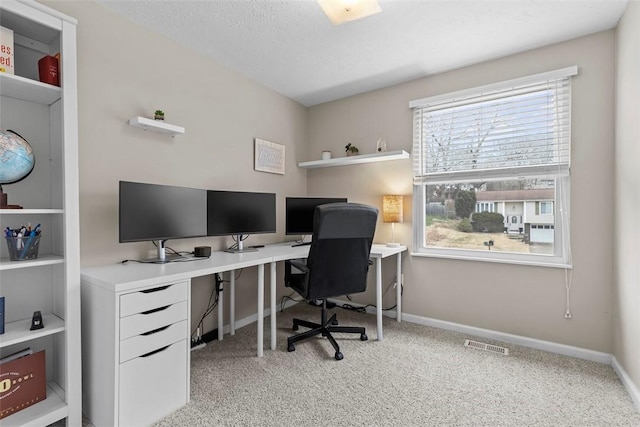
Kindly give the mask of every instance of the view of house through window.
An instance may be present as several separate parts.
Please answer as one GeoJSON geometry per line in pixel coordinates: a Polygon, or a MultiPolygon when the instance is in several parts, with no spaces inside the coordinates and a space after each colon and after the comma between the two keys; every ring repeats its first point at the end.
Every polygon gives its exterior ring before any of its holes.
{"type": "Polygon", "coordinates": [[[450,184],[445,183],[426,185],[425,224],[423,245],[428,248],[450,248],[554,255],[555,251],[554,244],[555,216],[552,209],[555,197],[555,179],[526,178],[513,180],[491,181],[450,184]]]}

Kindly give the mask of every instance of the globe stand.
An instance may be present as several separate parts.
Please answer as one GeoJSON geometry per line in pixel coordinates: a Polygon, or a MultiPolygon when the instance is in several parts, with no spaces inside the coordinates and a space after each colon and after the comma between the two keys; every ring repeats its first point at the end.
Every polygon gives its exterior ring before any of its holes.
{"type": "Polygon", "coordinates": [[[22,206],[18,205],[9,205],[7,202],[7,194],[3,192],[2,187],[1,185],[0,188],[0,209],[22,209],[22,206]]]}

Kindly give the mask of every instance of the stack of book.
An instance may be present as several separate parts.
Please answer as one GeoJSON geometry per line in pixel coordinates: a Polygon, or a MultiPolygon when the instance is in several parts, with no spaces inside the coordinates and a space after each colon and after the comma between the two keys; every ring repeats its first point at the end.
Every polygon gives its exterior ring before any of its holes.
{"type": "Polygon", "coordinates": [[[14,74],[14,34],[12,30],[4,27],[0,27],[0,72],[4,72],[10,74],[14,74]]]}

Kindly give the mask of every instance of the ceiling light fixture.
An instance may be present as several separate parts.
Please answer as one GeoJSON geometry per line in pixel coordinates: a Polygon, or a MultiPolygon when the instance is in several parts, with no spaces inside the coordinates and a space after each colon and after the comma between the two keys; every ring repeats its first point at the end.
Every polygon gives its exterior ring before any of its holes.
{"type": "Polygon", "coordinates": [[[359,19],[381,12],[381,9],[377,0],[317,0],[325,13],[334,25],[338,25],[347,22],[359,19]]]}

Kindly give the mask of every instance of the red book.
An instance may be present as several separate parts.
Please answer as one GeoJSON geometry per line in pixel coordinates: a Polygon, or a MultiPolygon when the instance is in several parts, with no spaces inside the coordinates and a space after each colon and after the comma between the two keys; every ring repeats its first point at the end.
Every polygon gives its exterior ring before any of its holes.
{"type": "Polygon", "coordinates": [[[0,365],[0,420],[22,410],[46,399],[46,380],[45,351],[42,351],[7,362],[0,365]]]}
{"type": "Polygon", "coordinates": [[[60,86],[59,82],[58,63],[58,59],[53,56],[45,56],[38,61],[39,74],[39,78],[41,82],[57,86],[60,86]]]}

